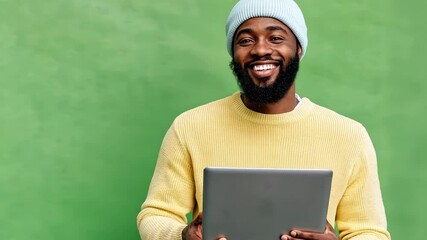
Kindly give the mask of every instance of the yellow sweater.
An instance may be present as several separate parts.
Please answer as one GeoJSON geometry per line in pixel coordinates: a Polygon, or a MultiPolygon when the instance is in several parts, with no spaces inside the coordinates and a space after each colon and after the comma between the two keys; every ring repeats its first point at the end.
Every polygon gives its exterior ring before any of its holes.
{"type": "Polygon", "coordinates": [[[208,166],[231,167],[300,168],[323,168],[332,169],[334,173],[327,220],[332,224],[336,223],[342,239],[368,240],[391,239],[386,229],[386,219],[380,189],[377,171],[376,155],[371,141],[365,129],[361,124],[313,103],[304,97],[300,106],[291,112],[280,114],[263,114],[252,111],[245,107],[240,98],[240,93],[231,96],[188,111],[177,117],[164,138],[146,200],[137,218],[138,225],[142,240],[157,240],[161,239],[176,240],[181,239],[181,232],[186,225],[186,214],[193,210],[195,216],[202,210],[203,202],[202,196],[203,188],[203,169],[208,166]]]}

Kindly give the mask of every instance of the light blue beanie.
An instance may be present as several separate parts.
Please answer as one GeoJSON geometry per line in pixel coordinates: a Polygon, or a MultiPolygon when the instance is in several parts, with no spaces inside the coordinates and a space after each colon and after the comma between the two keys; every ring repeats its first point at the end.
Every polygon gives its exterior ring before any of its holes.
{"type": "Polygon", "coordinates": [[[235,32],[242,23],[251,18],[258,17],[269,17],[274,18],[280,21],[290,28],[298,40],[302,48],[301,60],[306,52],[308,42],[307,35],[307,29],[303,15],[298,5],[292,0],[240,0],[232,9],[228,17],[226,25],[227,49],[231,57],[233,57],[233,40],[235,32]]]}

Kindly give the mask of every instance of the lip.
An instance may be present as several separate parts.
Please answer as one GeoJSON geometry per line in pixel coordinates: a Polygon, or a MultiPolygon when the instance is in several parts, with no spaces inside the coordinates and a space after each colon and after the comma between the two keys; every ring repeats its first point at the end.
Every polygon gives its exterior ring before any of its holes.
{"type": "Polygon", "coordinates": [[[253,68],[256,65],[265,65],[270,64],[278,66],[280,65],[280,62],[279,61],[269,60],[262,61],[258,60],[260,61],[254,61],[249,63],[248,66],[249,68],[253,68]]]}
{"type": "Polygon", "coordinates": [[[268,60],[266,61],[256,61],[252,62],[248,65],[249,71],[249,73],[255,83],[256,84],[260,86],[267,86],[274,82],[279,72],[280,67],[280,62],[276,61],[268,60]],[[254,67],[261,65],[268,65],[272,66],[272,68],[265,70],[255,70],[254,67]]]}

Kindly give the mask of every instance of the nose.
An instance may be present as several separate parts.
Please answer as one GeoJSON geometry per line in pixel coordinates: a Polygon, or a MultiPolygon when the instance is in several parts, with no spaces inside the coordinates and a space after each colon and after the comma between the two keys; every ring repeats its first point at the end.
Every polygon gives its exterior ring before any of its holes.
{"type": "Polygon", "coordinates": [[[273,50],[269,43],[268,43],[265,41],[257,41],[253,46],[250,53],[251,53],[251,55],[256,56],[263,57],[261,56],[271,55],[273,52],[273,50]]]}

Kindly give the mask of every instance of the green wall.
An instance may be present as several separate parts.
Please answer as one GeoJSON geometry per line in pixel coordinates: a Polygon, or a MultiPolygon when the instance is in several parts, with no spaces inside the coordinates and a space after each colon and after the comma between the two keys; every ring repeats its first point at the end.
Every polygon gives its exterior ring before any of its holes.
{"type": "MultiPolygon", "coordinates": [[[[161,1],[131,0],[39,0],[25,1],[0,0],[0,239],[139,239],[135,218],[145,197],[163,135],[176,115],[190,108],[231,94],[238,89],[228,66],[229,59],[225,46],[224,26],[227,15],[235,1],[165,0],[161,1]]],[[[394,239],[421,239],[426,219],[426,131],[425,122],[427,105],[425,73],[426,40],[424,11],[426,4],[410,1],[387,0],[335,1],[329,0],[301,2],[309,29],[309,48],[297,80],[298,92],[316,102],[362,122],[370,133],[377,150],[380,175],[390,231],[394,239]]]]}

